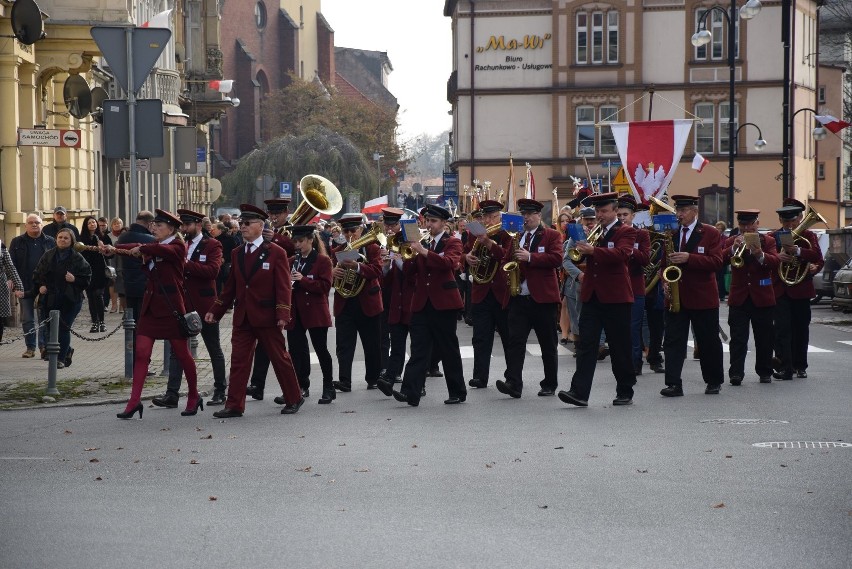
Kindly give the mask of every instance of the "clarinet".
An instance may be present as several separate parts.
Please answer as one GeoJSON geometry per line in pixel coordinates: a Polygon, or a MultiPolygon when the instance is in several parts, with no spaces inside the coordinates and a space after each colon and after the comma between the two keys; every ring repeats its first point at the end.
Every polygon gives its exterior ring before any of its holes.
{"type": "MultiPolygon", "coordinates": [[[[293,267],[291,267],[291,272],[301,272],[302,267],[300,266],[302,259],[301,251],[297,251],[295,257],[293,267]]],[[[291,279],[291,287],[294,286],[297,281],[291,279]]]]}

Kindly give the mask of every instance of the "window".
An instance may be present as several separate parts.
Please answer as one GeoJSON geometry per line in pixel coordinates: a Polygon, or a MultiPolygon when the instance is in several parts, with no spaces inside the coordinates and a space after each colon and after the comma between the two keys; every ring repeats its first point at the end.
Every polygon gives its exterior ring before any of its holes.
{"type": "Polygon", "coordinates": [[[824,86],[819,86],[818,89],[818,102],[821,103],[825,103],[826,99],[826,87],[824,86]]]}
{"type": "Polygon", "coordinates": [[[595,108],[590,106],[585,106],[576,108],[576,150],[578,156],[588,155],[592,156],[595,152],[595,108]]]}
{"type": "Polygon", "coordinates": [[[576,40],[575,59],[576,63],[581,65],[590,64],[618,63],[619,57],[619,15],[618,11],[612,11],[577,12],[576,17],[576,40]]]}
{"type": "MultiPolygon", "coordinates": [[[[730,106],[727,102],[719,103],[719,154],[727,154],[729,151],[729,128],[730,106]]],[[[738,124],[738,104],[733,104],[733,123],[734,132],[736,132],[738,124]]]]}
{"type": "MultiPolygon", "coordinates": [[[[712,40],[709,44],[700,46],[694,48],[695,60],[706,60],[719,61],[727,59],[727,54],[725,47],[727,40],[727,18],[718,10],[713,10],[704,20],[704,24],[701,29],[705,28],[712,33],[712,40]],[[710,49],[710,55],[708,58],[708,46],[710,49]]],[[[739,57],[739,15],[736,11],[734,22],[735,32],[734,57],[739,57]]],[[[698,31],[701,18],[708,11],[705,9],[700,9],[696,11],[695,22],[695,30],[698,31]]]]}
{"type": "Polygon", "coordinates": [[[817,164],[817,179],[822,180],[826,179],[825,178],[825,164],[824,162],[820,162],[818,163],[817,164]]]}
{"type": "Polygon", "coordinates": [[[267,24],[267,13],[265,4],[261,1],[256,3],[254,12],[255,16],[255,21],[256,27],[260,30],[264,29],[267,24]]]}
{"type": "Polygon", "coordinates": [[[714,147],[715,106],[711,103],[701,103],[696,105],[695,109],[695,113],[699,118],[703,119],[703,123],[695,123],[695,151],[701,153],[714,153],[714,147]]]}
{"type": "MultiPolygon", "coordinates": [[[[607,126],[601,126],[599,130],[600,132],[600,156],[614,156],[618,154],[617,148],[611,127],[607,126]]],[[[601,106],[599,110],[600,122],[602,123],[618,121],[618,108],[614,106],[601,106]]]]}

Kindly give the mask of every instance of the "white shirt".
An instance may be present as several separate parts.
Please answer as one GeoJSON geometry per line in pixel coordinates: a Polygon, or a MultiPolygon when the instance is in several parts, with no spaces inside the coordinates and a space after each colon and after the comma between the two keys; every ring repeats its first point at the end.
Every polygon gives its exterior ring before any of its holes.
{"type": "Polygon", "coordinates": [[[691,237],[693,231],[697,225],[698,221],[696,216],[694,221],[688,226],[683,226],[679,227],[677,238],[676,237],[678,246],[684,239],[683,233],[684,228],[687,228],[685,240],[688,242],[691,237]]]}
{"type": "MultiPolygon", "coordinates": [[[[253,246],[250,252],[253,253],[263,244],[264,240],[262,235],[255,240],[251,242],[250,242],[253,246]]],[[[249,243],[248,242],[243,245],[244,249],[246,248],[249,243]]]]}
{"type": "Polygon", "coordinates": [[[444,231],[442,231],[442,232],[435,236],[431,238],[428,249],[433,250],[442,237],[444,233],[444,231]]]}
{"type": "MultiPolygon", "coordinates": [[[[164,245],[166,245],[170,243],[175,240],[176,236],[172,235],[166,239],[159,243],[159,244],[164,245]]],[[[154,268],[154,258],[153,258],[148,262],[148,266],[149,270],[153,270],[154,268]]]]}
{"type": "Polygon", "coordinates": [[[187,261],[190,260],[191,256],[203,237],[202,233],[199,232],[188,244],[186,259],[187,261]]]}

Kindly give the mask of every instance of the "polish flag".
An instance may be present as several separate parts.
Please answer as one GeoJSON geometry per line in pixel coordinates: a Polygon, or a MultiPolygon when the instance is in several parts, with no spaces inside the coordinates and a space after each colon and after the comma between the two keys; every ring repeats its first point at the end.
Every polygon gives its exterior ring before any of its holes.
{"type": "Polygon", "coordinates": [[[699,173],[701,173],[703,169],[710,161],[700,154],[696,152],[695,156],[692,163],[692,168],[699,173]]]}
{"type": "Polygon", "coordinates": [[[233,89],[234,80],[211,80],[208,84],[210,88],[218,91],[221,93],[228,93],[233,89]]]}
{"type": "Polygon", "coordinates": [[[159,13],[154,16],[148,21],[147,21],[140,26],[143,28],[170,28],[171,18],[170,19],[172,9],[170,9],[159,13]]]}
{"type": "Polygon", "coordinates": [[[526,191],[525,198],[536,200],[535,193],[535,183],[533,173],[530,164],[526,162],[526,191]]]}
{"type": "Polygon", "coordinates": [[[847,122],[830,115],[815,115],[815,119],[828,130],[836,134],[841,130],[852,125],[852,123],[847,122]]]}
{"type": "Polygon", "coordinates": [[[366,214],[370,214],[372,213],[376,214],[381,213],[382,209],[388,206],[388,195],[383,196],[367,201],[362,209],[362,213],[366,214]]]}

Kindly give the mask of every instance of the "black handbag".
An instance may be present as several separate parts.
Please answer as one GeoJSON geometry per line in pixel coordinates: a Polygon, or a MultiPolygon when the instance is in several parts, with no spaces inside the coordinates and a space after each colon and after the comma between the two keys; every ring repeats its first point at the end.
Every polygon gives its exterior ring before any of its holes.
{"type": "Polygon", "coordinates": [[[173,314],[177,321],[182,336],[187,338],[196,336],[201,332],[202,326],[202,321],[200,315],[194,310],[185,314],[181,314],[176,310],[162,284],[158,283],[171,309],[173,314]]]}

